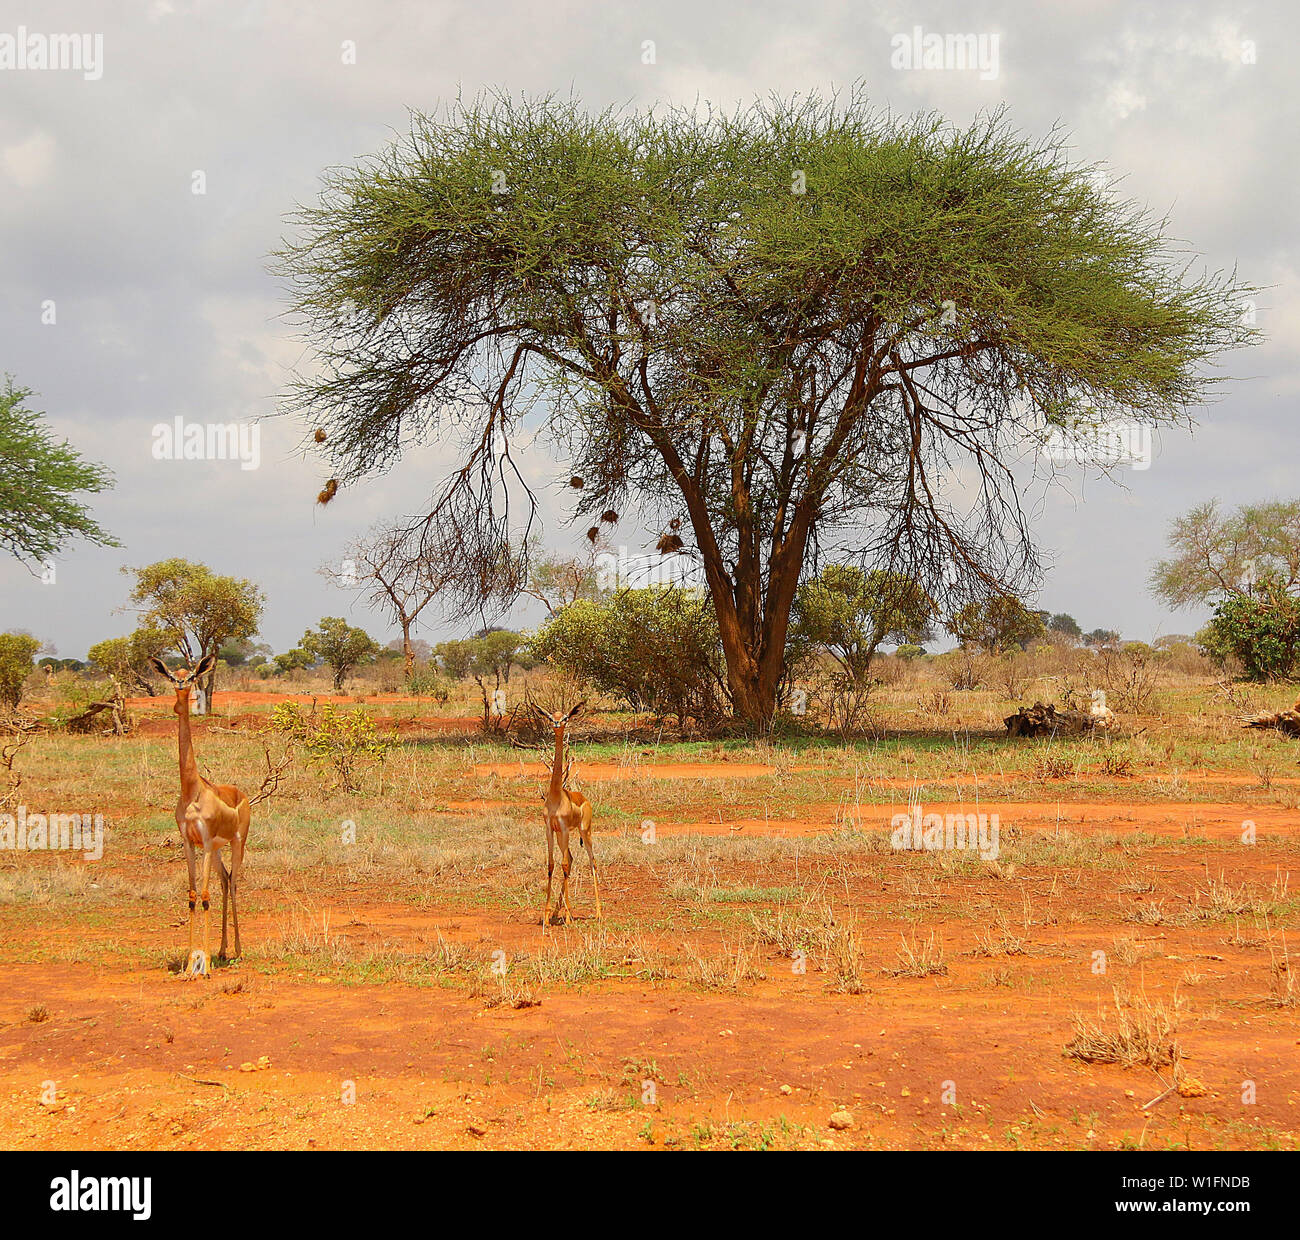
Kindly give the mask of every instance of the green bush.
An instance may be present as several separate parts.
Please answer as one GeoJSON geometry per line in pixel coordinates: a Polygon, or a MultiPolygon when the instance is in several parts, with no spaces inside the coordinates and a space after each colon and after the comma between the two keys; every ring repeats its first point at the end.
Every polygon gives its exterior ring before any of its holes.
{"type": "Polygon", "coordinates": [[[450,695],[450,687],[448,681],[438,673],[436,669],[427,665],[417,665],[406,683],[406,691],[414,697],[428,697],[440,703],[445,703],[450,695]]]}
{"type": "Polygon", "coordinates": [[[709,598],[679,587],[624,589],[603,600],[578,600],[563,608],[541,628],[530,644],[532,656],[618,697],[633,710],[676,716],[680,727],[689,716],[710,727],[727,712],[725,675],[715,613],[709,598]]]}
{"type": "Polygon", "coordinates": [[[1233,658],[1240,663],[1247,678],[1256,681],[1273,681],[1295,678],[1300,660],[1300,600],[1288,593],[1279,581],[1271,579],[1261,584],[1252,595],[1232,595],[1216,605],[1214,617],[1198,638],[1209,656],[1222,664],[1233,658]]]}
{"type": "Polygon", "coordinates": [[[35,638],[26,634],[5,633],[0,635],[0,706],[10,709],[16,709],[22,698],[25,681],[34,668],[33,659],[41,643],[35,638]]]}
{"type": "Polygon", "coordinates": [[[371,762],[382,762],[388,753],[389,743],[378,735],[374,721],[368,713],[359,709],[341,709],[329,702],[305,715],[297,703],[288,702],[277,705],[270,714],[269,727],[304,749],[312,765],[332,769],[344,791],[355,793],[361,790],[360,767],[371,762]]]}

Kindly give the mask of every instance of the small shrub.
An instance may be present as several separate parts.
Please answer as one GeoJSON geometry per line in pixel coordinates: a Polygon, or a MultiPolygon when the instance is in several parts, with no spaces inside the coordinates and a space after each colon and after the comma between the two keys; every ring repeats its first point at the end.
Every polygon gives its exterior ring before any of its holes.
{"type": "Polygon", "coordinates": [[[331,702],[304,715],[298,703],[286,702],[273,708],[268,726],[305,750],[311,764],[333,770],[343,791],[355,793],[361,790],[360,769],[365,764],[384,761],[390,745],[377,733],[374,721],[366,711],[357,709],[343,710],[331,702]]]}

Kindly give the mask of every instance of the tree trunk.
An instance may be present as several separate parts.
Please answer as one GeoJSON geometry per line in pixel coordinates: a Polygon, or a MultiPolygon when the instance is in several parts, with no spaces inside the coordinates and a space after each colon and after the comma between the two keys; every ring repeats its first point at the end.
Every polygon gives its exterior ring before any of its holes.
{"type": "Polygon", "coordinates": [[[404,678],[408,683],[412,678],[414,667],[414,654],[410,636],[411,622],[404,614],[401,619],[404,662],[404,678]]]}
{"type": "MultiPolygon", "coordinates": [[[[218,665],[214,656],[214,663],[212,669],[202,681],[199,686],[204,696],[204,709],[206,713],[212,713],[216,674],[218,665]]],[[[200,658],[204,657],[205,652],[201,652],[200,658]]],[[[217,652],[214,650],[210,652],[215,656],[217,652]]]]}
{"type": "Polygon", "coordinates": [[[784,664],[785,645],[790,613],[800,577],[809,524],[806,512],[795,513],[790,529],[770,557],[767,595],[762,598],[759,557],[748,557],[745,574],[753,579],[731,585],[711,533],[707,539],[697,538],[705,563],[706,577],[715,606],[727,672],[727,680],[735,716],[761,735],[771,730],[784,664]],[[734,601],[747,590],[752,598],[761,598],[761,613],[754,617],[756,631],[748,630],[734,601]]]}

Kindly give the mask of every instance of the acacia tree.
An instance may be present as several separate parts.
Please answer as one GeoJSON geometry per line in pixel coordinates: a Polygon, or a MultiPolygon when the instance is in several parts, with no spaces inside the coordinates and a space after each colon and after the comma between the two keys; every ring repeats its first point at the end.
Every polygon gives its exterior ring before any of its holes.
{"type": "Polygon", "coordinates": [[[319,659],[330,668],[333,676],[333,687],[336,692],[342,691],[345,678],[359,666],[373,662],[379,653],[380,647],[364,630],[347,624],[341,617],[324,617],[316,630],[307,630],[296,649],[313,659],[319,659]]]}
{"type": "Polygon", "coordinates": [[[449,573],[426,556],[411,551],[409,534],[400,526],[390,523],[379,523],[368,534],[347,545],[341,566],[326,564],[319,570],[338,586],[360,590],[370,603],[382,610],[400,627],[405,679],[410,680],[414,668],[415,654],[411,632],[420,615],[438,594],[449,573]]]}
{"type": "Polygon", "coordinates": [[[827,565],[816,577],[802,585],[796,595],[791,637],[801,644],[805,642],[826,648],[855,687],[865,687],[874,655],[882,642],[917,643],[933,639],[934,602],[915,583],[899,575],[880,570],[866,573],[855,566],[827,565]]]}
{"type": "Polygon", "coordinates": [[[1300,582],[1300,500],[1266,502],[1242,506],[1230,513],[1221,513],[1216,499],[1195,507],[1173,522],[1167,539],[1172,555],[1156,563],[1151,576],[1152,591],[1173,609],[1212,603],[1254,593],[1267,582],[1270,589],[1293,593],[1300,582]]]}
{"type": "MultiPolygon", "coordinates": [[[[161,630],[166,636],[169,649],[173,649],[193,667],[208,654],[216,655],[224,642],[252,637],[258,630],[265,599],[263,593],[249,580],[215,574],[207,565],[193,563],[181,558],[172,558],[139,569],[122,568],[124,573],[134,573],[136,580],[129,597],[139,613],[142,628],[161,630]]],[[[208,701],[212,701],[216,672],[215,664],[202,685],[208,701]]]]}
{"type": "Polygon", "coordinates": [[[154,682],[150,678],[151,670],[150,659],[162,657],[170,648],[171,642],[167,634],[160,629],[142,626],[129,635],[106,639],[89,647],[88,660],[102,671],[124,683],[131,684],[150,696],[155,694],[154,682]]]}
{"type": "Polygon", "coordinates": [[[598,528],[594,527],[597,537],[589,539],[590,546],[585,556],[569,555],[537,549],[530,551],[527,581],[521,592],[545,604],[549,618],[575,601],[596,599],[600,592],[601,570],[599,564],[600,556],[610,554],[598,528]]]}
{"type": "Polygon", "coordinates": [[[968,604],[957,611],[945,624],[961,647],[978,649],[986,653],[997,654],[1026,649],[1028,644],[1046,632],[1042,613],[1029,610],[1016,598],[1001,594],[995,594],[982,601],[968,604]]]}
{"type": "Polygon", "coordinates": [[[1191,273],[1160,223],[1105,191],[1090,169],[1071,165],[1059,134],[1037,143],[1015,134],[1000,113],[957,131],[938,118],[878,116],[856,92],[847,99],[760,103],[731,115],[674,109],[589,115],[573,100],[457,102],[442,117],[415,116],[411,135],[356,166],[328,172],[320,202],[301,209],[278,261],[319,368],[299,381],[287,408],[311,414],[339,488],[389,466],[408,443],[459,439],[461,460],[414,529],[431,545],[457,549],[458,589],[473,606],[511,598],[524,580],[535,500],[514,457],[521,420],[533,409],[566,466],[579,518],[636,504],[647,524],[683,521],[680,551],[698,557],[716,612],[734,711],[754,727],[767,727],[774,712],[791,608],[801,577],[820,558],[901,572],[946,605],[1027,587],[1039,567],[1011,463],[1055,432],[1084,435],[1119,420],[1152,426],[1182,419],[1207,395],[1203,361],[1249,338],[1238,303],[1251,292],[1227,276],[1191,273]]]}
{"type": "Polygon", "coordinates": [[[11,377],[6,376],[0,395],[0,546],[21,559],[42,560],[58,552],[69,540],[79,537],[103,546],[121,546],[90,517],[87,507],[75,497],[80,493],[97,493],[113,486],[112,474],[105,468],[85,460],[66,441],[60,444],[43,421],[43,414],[26,407],[32,390],[15,386],[11,377]]]}

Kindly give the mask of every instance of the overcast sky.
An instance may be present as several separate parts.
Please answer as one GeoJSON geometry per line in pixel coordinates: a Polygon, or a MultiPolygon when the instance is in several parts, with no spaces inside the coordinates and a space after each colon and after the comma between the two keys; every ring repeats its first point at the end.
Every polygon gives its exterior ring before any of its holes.
{"type": "MultiPolygon", "coordinates": [[[[589,105],[711,102],[731,106],[755,97],[863,83],[876,104],[900,112],[937,109],[960,125],[1005,101],[1016,126],[1035,136],[1061,124],[1081,161],[1100,161],[1214,268],[1237,268],[1245,282],[1268,286],[1255,311],[1266,342],[1227,361],[1236,380],[1199,416],[1196,434],[1164,433],[1149,469],[1055,489],[1036,505],[1038,538],[1050,561],[1038,605],[1138,638],[1193,630],[1204,616],[1167,613],[1146,590],[1171,517],[1211,495],[1231,504],[1297,494],[1297,404],[1300,301],[1297,297],[1297,8],[1294,4],[966,3],[581,3],[168,2],[104,4],[0,1],[0,42],[19,31],[102,35],[102,60],[88,72],[0,67],[0,369],[35,391],[55,430],[116,474],[116,488],[94,501],[95,516],[124,543],[121,550],[76,546],[58,560],[52,585],[12,561],[0,565],[0,629],[25,628],[77,658],[95,641],[133,628],[121,568],[179,555],[258,582],[269,597],[261,636],[282,651],[323,614],[345,614],[387,640],[383,624],[315,572],[377,518],[416,512],[449,463],[435,448],[409,455],[391,475],[345,492],[326,510],[313,505],[323,468],[298,450],[303,428],[282,418],[261,423],[260,468],[245,470],[236,462],[154,460],[157,423],[250,421],[274,412],[291,368],[308,360],[282,317],[283,292],[266,267],[293,203],[314,198],[322,169],[370,154],[406,125],[407,109],[432,110],[459,91],[573,92],[589,105]],[[923,32],[997,35],[997,70],[891,68],[891,40],[919,25],[923,32]]],[[[533,460],[529,472],[545,484],[547,542],[576,549],[582,533],[567,524],[552,462],[533,460]]],[[[434,620],[420,636],[451,635],[434,620]]],[[[537,620],[520,607],[513,624],[537,620]]]]}

